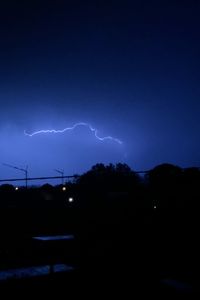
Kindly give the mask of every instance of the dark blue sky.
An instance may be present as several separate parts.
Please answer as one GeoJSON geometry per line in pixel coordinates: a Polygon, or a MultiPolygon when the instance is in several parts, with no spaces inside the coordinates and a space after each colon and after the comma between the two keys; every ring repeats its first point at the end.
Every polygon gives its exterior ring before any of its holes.
{"type": "MultiPolygon", "coordinates": [[[[19,166],[29,165],[30,176],[55,175],[53,168],[64,168],[66,174],[80,173],[88,169],[97,162],[126,162],[135,170],[148,169],[162,162],[170,162],[184,167],[200,165],[200,142],[199,138],[200,92],[200,57],[200,1],[94,1],[8,1],[0,2],[0,132],[1,140],[0,149],[1,161],[19,166]],[[93,126],[101,137],[109,135],[124,141],[122,145],[110,140],[99,141],[87,127],[78,127],[73,131],[68,131],[62,134],[43,134],[30,137],[24,135],[24,130],[31,132],[43,129],[63,129],[78,122],[87,122],[93,126]]],[[[0,177],[12,177],[19,176],[17,171],[1,166],[0,177]]]]}

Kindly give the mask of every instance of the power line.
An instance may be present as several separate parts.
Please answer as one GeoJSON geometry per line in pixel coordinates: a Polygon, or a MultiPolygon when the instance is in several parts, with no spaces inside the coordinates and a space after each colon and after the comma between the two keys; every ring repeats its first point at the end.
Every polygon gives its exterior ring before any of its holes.
{"type": "Polygon", "coordinates": [[[41,177],[23,178],[16,178],[18,179],[14,178],[4,179],[0,179],[0,182],[7,182],[22,181],[26,180],[29,181],[39,180],[54,179],[70,178],[77,178],[81,176],[77,175],[73,175],[69,176],[70,175],[66,176],[55,176],[41,177]]]}

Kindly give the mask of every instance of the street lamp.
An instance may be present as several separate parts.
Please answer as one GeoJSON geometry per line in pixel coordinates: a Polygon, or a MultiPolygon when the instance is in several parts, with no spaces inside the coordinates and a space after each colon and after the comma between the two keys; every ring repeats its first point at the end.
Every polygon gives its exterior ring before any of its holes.
{"type": "Polygon", "coordinates": [[[53,169],[55,170],[53,171],[55,171],[60,174],[61,174],[62,177],[61,180],[62,185],[64,185],[64,170],[53,169]]]}
{"type": "Polygon", "coordinates": [[[25,185],[27,189],[28,183],[28,166],[26,166],[26,169],[21,168],[8,164],[3,163],[3,165],[11,168],[16,169],[20,171],[24,172],[25,176],[25,185]]]}

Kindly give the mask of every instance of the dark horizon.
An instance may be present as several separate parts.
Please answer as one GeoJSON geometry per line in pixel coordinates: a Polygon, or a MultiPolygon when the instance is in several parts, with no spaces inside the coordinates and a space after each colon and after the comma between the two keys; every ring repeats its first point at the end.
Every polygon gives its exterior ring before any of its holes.
{"type": "MultiPolygon", "coordinates": [[[[171,169],[172,168],[178,169],[182,172],[189,171],[195,172],[196,175],[196,171],[200,172],[200,167],[194,166],[183,168],[179,167],[181,166],[165,163],[154,166],[152,169],[146,170],[135,170],[131,169],[128,165],[123,163],[122,165],[121,163],[113,164],[111,163],[106,165],[101,163],[97,163],[85,172],[81,174],[74,174],[68,175],[63,172],[62,175],[58,176],[50,176],[46,175],[46,176],[35,177],[29,176],[29,174],[27,171],[27,177],[19,176],[7,178],[0,178],[0,186],[6,185],[8,184],[14,186],[18,189],[18,187],[27,188],[37,187],[45,185],[60,186],[66,185],[70,183],[76,182],[79,177],[80,179],[83,175],[84,176],[95,168],[101,165],[105,168],[109,168],[110,167],[115,168],[119,165],[123,166],[135,174],[137,174],[142,181],[145,180],[145,176],[157,169],[161,168],[161,169],[166,167],[171,169]]],[[[61,173],[63,171],[57,170],[61,173]]]]}

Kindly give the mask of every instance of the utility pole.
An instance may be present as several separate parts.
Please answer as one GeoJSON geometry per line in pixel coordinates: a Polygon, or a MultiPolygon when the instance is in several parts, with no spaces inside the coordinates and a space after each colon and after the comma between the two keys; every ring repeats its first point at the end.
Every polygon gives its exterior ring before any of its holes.
{"type": "Polygon", "coordinates": [[[61,184],[64,185],[64,170],[54,169],[54,171],[60,174],[61,174],[62,178],[61,179],[61,184]]]}
{"type": "Polygon", "coordinates": [[[25,186],[27,190],[28,184],[28,166],[26,166],[26,169],[21,168],[8,164],[3,163],[3,165],[11,168],[16,169],[20,171],[24,172],[25,176],[25,186]]]}

